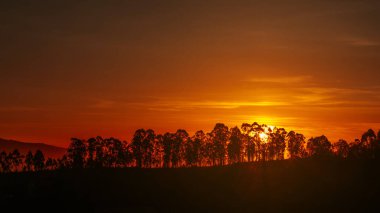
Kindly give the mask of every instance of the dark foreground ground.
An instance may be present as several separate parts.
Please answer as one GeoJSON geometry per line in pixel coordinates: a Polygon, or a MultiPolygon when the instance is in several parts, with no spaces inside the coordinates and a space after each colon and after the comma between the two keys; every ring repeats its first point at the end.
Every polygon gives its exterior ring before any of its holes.
{"type": "Polygon", "coordinates": [[[0,174],[0,210],[10,210],[15,212],[25,209],[27,213],[35,210],[55,212],[380,212],[380,162],[366,161],[343,161],[331,160],[327,161],[303,160],[301,161],[289,161],[260,163],[214,168],[162,169],[98,169],[9,174],[0,174]]]}

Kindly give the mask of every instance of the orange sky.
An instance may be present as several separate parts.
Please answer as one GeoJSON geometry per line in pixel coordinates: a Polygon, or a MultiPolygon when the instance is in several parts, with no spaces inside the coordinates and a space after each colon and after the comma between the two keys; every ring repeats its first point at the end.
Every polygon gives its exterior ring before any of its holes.
{"type": "Polygon", "coordinates": [[[223,122],[231,127],[246,122],[251,123],[255,121],[298,131],[309,137],[324,134],[334,141],[342,138],[353,140],[369,128],[380,129],[380,32],[380,2],[373,0],[322,1],[300,0],[237,1],[109,1],[54,1],[19,4],[10,0],[0,2],[0,137],[28,141],[44,142],[66,147],[70,137],[113,136],[128,141],[136,128],[152,128],[160,133],[185,128],[191,133],[200,129],[210,131],[216,122],[223,122]]]}

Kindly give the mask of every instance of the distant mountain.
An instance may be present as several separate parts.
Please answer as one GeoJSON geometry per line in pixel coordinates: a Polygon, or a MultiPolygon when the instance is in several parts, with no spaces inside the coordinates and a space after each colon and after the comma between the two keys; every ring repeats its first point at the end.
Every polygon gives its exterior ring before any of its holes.
{"type": "Polygon", "coordinates": [[[59,158],[63,156],[65,154],[66,150],[65,148],[49,145],[42,143],[35,143],[21,142],[13,140],[9,140],[0,138],[0,151],[4,151],[9,152],[18,149],[21,154],[26,155],[27,151],[32,151],[33,153],[37,150],[41,150],[44,154],[46,159],[49,157],[55,158],[59,158]]]}

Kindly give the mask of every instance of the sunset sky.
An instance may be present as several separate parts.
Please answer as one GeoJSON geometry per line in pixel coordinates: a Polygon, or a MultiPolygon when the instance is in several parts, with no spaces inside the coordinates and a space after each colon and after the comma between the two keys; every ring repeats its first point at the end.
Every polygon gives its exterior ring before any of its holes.
{"type": "Polygon", "coordinates": [[[87,138],[98,135],[106,137],[112,136],[129,141],[134,131],[139,128],[151,128],[159,133],[184,128],[191,134],[200,129],[210,131],[216,122],[222,122],[231,127],[246,122],[251,123],[255,121],[298,131],[309,137],[325,134],[333,142],[341,138],[351,141],[370,128],[380,130],[380,0],[338,0],[322,1],[298,0],[232,1],[228,0],[170,1],[102,1],[98,0],[84,1],[77,0],[24,1],[2,0],[0,7],[0,137],[33,142],[42,142],[66,147],[71,137],[87,138]]]}

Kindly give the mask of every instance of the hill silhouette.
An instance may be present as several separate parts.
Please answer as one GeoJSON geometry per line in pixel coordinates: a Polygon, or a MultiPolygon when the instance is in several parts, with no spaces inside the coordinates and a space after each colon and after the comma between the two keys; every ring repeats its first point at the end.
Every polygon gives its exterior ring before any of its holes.
{"type": "Polygon", "coordinates": [[[66,153],[66,149],[64,148],[46,144],[42,143],[21,142],[19,141],[7,139],[0,138],[0,150],[3,151],[10,152],[16,149],[23,155],[26,155],[28,151],[30,151],[34,152],[38,150],[42,151],[46,157],[55,158],[59,158],[65,154],[66,153]]]}

